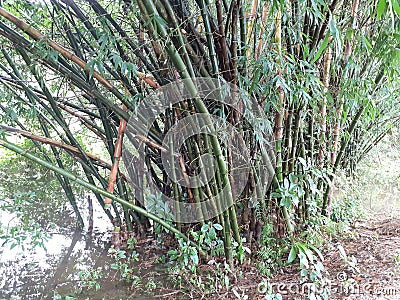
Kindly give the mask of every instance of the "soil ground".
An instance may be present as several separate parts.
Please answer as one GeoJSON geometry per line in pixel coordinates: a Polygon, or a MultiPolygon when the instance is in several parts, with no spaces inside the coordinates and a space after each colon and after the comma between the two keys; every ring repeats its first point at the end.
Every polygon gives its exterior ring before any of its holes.
{"type": "MultiPolygon", "coordinates": [[[[337,180],[337,187],[340,192],[336,197],[344,197],[349,194],[358,200],[365,216],[355,223],[341,236],[331,239],[326,245],[323,252],[325,268],[327,272],[328,284],[330,291],[329,299],[365,300],[370,299],[400,299],[400,147],[398,143],[398,135],[388,137],[361,163],[355,179],[350,185],[346,177],[337,180]],[[340,245],[345,250],[347,260],[339,253],[340,245]]],[[[207,296],[201,296],[194,291],[190,293],[171,291],[158,295],[157,299],[239,299],[271,299],[262,293],[263,285],[259,284],[266,280],[256,268],[250,267],[243,274],[231,287],[229,291],[219,295],[207,296]]],[[[279,292],[285,300],[309,299],[307,293],[302,293],[302,289],[307,292],[307,286],[300,284],[300,273],[298,265],[294,264],[289,267],[282,268],[268,280],[273,286],[275,293],[279,292]]]]}
{"type": "MultiPolygon", "coordinates": [[[[359,223],[348,233],[346,238],[342,240],[333,240],[329,245],[330,250],[324,253],[324,265],[329,274],[330,283],[329,285],[331,292],[329,299],[346,299],[350,300],[383,299],[400,299],[400,218],[387,217],[387,215],[376,214],[365,220],[359,223]],[[342,258],[338,246],[340,245],[344,248],[348,258],[348,263],[342,258]]],[[[284,269],[282,274],[275,276],[272,281],[276,283],[283,284],[282,293],[283,299],[307,299],[307,295],[302,295],[290,291],[298,292],[299,280],[299,272],[296,268],[292,267],[289,269],[284,269]]],[[[263,299],[261,297],[253,299],[263,299]]]]}
{"type": "MultiPolygon", "coordinates": [[[[400,211],[397,211],[397,217],[389,216],[387,214],[377,213],[357,223],[340,239],[334,239],[326,245],[327,250],[323,252],[324,258],[324,265],[327,271],[328,287],[330,291],[329,299],[363,300],[400,299],[400,211]],[[346,251],[347,261],[340,255],[339,244],[346,251]]],[[[190,292],[182,292],[188,288],[183,286],[181,291],[165,289],[152,299],[243,299],[247,295],[248,299],[268,299],[263,292],[263,278],[255,268],[249,267],[245,274],[234,283],[228,292],[222,292],[218,295],[200,295],[194,290],[190,292]]],[[[301,285],[298,263],[279,270],[269,281],[272,285],[275,293],[281,292],[282,299],[291,300],[310,299],[307,295],[307,285],[301,285]]]]}

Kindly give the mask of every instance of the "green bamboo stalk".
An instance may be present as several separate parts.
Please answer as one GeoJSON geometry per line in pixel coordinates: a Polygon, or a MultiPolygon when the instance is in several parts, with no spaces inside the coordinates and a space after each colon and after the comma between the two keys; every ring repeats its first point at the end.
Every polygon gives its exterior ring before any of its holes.
{"type": "MultiPolygon", "coordinates": [[[[337,157],[337,149],[339,144],[339,140],[341,128],[341,123],[343,111],[344,101],[343,96],[340,96],[336,104],[337,108],[336,117],[336,122],[333,133],[333,139],[331,155],[330,160],[331,165],[335,165],[337,157]]],[[[329,215],[329,211],[331,206],[333,194],[332,194],[334,182],[334,178],[331,177],[331,186],[328,187],[328,191],[324,194],[323,201],[323,212],[325,215],[329,215]]],[[[345,51],[341,63],[341,71],[339,75],[340,79],[343,75],[343,70],[345,70],[345,74],[344,77],[346,77],[348,71],[347,66],[348,60],[352,51],[352,40],[348,40],[346,44],[345,51]]],[[[352,21],[351,20],[353,30],[356,30],[357,19],[359,0],[354,0],[353,2],[351,15],[352,21]]]]}
{"type": "MultiPolygon", "coordinates": [[[[325,164],[326,150],[326,143],[327,121],[327,96],[323,94],[323,97],[320,106],[320,130],[319,143],[318,164],[319,168],[323,168],[325,164]]],[[[325,53],[324,58],[324,64],[322,78],[323,90],[324,94],[328,93],[329,89],[330,73],[332,58],[331,47],[329,46],[325,53]]]]}
{"type": "Polygon", "coordinates": [[[97,15],[101,16],[106,18],[116,30],[123,39],[129,46],[131,50],[140,60],[144,65],[149,72],[154,76],[159,84],[165,83],[165,81],[156,71],[160,69],[160,65],[156,64],[154,59],[150,51],[146,51],[146,56],[140,51],[141,47],[138,46],[112,17],[99,3],[98,1],[94,0],[87,0],[97,15]]]}
{"type": "MultiPolygon", "coordinates": [[[[61,73],[71,80],[73,84],[79,88],[87,93],[87,95],[90,95],[102,102],[105,106],[109,108],[118,116],[123,118],[128,121],[129,117],[129,114],[121,109],[118,105],[114,103],[103,95],[94,87],[83,80],[80,73],[72,65],[72,67],[61,58],[63,57],[59,57],[58,60],[61,63],[56,63],[52,61],[45,59],[42,60],[43,65],[47,66],[53,70],[61,73]]],[[[0,29],[3,29],[0,33],[18,45],[18,49],[24,49],[29,52],[34,52],[32,53],[39,54],[35,46],[13,30],[0,21],[0,29]]]]}
{"type": "MultiPolygon", "coordinates": [[[[54,119],[60,126],[66,134],[68,141],[66,141],[62,135],[56,130],[61,139],[63,139],[67,144],[69,140],[69,142],[77,147],[84,159],[84,160],[80,162],[83,168],[87,170],[89,173],[93,173],[100,182],[104,185],[106,184],[104,179],[99,175],[97,168],[93,164],[91,160],[87,155],[70,131],[68,126],[65,122],[53,97],[47,88],[45,84],[42,79],[37,72],[36,67],[32,63],[26,52],[22,48],[17,50],[21,55],[29,67],[30,70],[38,82],[40,87],[42,90],[45,97],[51,103],[51,108],[46,105],[40,100],[38,96],[31,91],[29,87],[22,83],[21,84],[27,95],[30,100],[39,102],[54,119]]],[[[3,52],[4,55],[9,63],[13,68],[17,75],[21,76],[20,75],[12,60],[8,57],[7,53],[3,52]]],[[[116,214],[119,215],[119,214],[115,205],[113,207],[116,214]]],[[[76,211],[78,207],[72,203],[71,203],[76,211]]],[[[17,77],[22,80],[22,77],[17,77]]]]}
{"type": "MultiPolygon", "coordinates": [[[[275,187],[282,185],[283,181],[282,156],[282,147],[283,127],[285,104],[285,95],[282,86],[279,86],[277,90],[278,96],[277,110],[275,114],[275,131],[274,135],[275,139],[276,157],[276,179],[277,181],[275,187]]],[[[275,19],[275,42],[277,46],[278,57],[277,58],[277,64],[280,65],[281,63],[282,49],[282,15],[280,5],[277,9],[275,19]]],[[[293,226],[291,222],[289,213],[286,207],[282,207],[282,211],[284,216],[288,232],[292,238],[293,230],[294,232],[293,226]]],[[[278,74],[282,77],[282,72],[279,66],[278,74]]]]}
{"type": "Polygon", "coordinates": [[[289,106],[287,112],[287,116],[285,121],[284,138],[284,149],[288,149],[287,150],[283,156],[282,171],[286,177],[289,173],[289,162],[291,154],[290,148],[291,149],[290,144],[291,146],[293,136],[292,135],[292,126],[294,107],[294,100],[289,106]]]}
{"type": "Polygon", "coordinates": [[[289,159],[289,162],[288,173],[292,173],[295,171],[295,167],[296,155],[298,155],[297,151],[298,145],[299,135],[300,130],[301,114],[302,109],[300,108],[296,110],[295,115],[294,125],[293,138],[291,151],[291,155],[289,159]]]}
{"type": "MultiPolygon", "coordinates": [[[[168,14],[168,16],[171,20],[174,27],[174,31],[173,31],[177,36],[177,42],[175,46],[178,49],[182,52],[183,58],[186,63],[186,66],[191,77],[194,78],[195,76],[195,72],[193,67],[192,62],[188,54],[187,47],[188,42],[183,36],[181,32],[181,29],[177,19],[176,18],[175,13],[168,0],[164,0],[166,1],[163,1],[162,5],[165,9],[168,14]]],[[[161,2],[156,2],[157,7],[161,7],[161,2]]]]}
{"type": "MultiPolygon", "coordinates": [[[[53,49],[59,53],[65,58],[73,62],[83,69],[88,70],[87,63],[71,52],[64,47],[53,41],[47,38],[41,33],[33,27],[27,24],[10,13],[2,8],[0,8],[0,15],[7,19],[35,40],[41,40],[45,42],[53,49]]],[[[124,96],[106,79],[102,76],[96,71],[91,74],[96,80],[106,88],[124,104],[130,109],[134,109],[132,103],[126,100],[124,96]]]]}
{"type": "MultiPolygon", "coordinates": [[[[208,126],[212,126],[212,122],[207,108],[202,100],[198,97],[197,88],[191,79],[190,81],[190,75],[183,61],[178,52],[171,42],[168,41],[168,36],[167,31],[163,23],[160,22],[159,16],[152,0],[143,2],[139,0],[144,5],[151,16],[155,16],[154,23],[156,23],[160,36],[166,41],[168,54],[175,66],[185,80],[185,86],[193,97],[193,101],[198,111],[205,114],[206,118],[205,120],[208,126]]],[[[222,185],[227,187],[229,191],[227,200],[229,206],[232,206],[234,202],[232,196],[232,191],[228,175],[228,171],[226,163],[218,140],[215,136],[211,136],[211,144],[217,160],[217,163],[220,174],[220,178],[222,185]]],[[[232,229],[234,233],[235,239],[237,239],[237,243],[241,244],[241,241],[237,222],[232,229]]],[[[219,180],[217,175],[217,182],[219,180]]],[[[234,212],[230,211],[233,215],[234,212]]]]}
{"type": "Polygon", "coordinates": [[[211,62],[212,68],[212,76],[216,76],[219,72],[218,63],[218,61],[215,50],[215,46],[213,38],[213,35],[210,23],[210,17],[208,9],[210,7],[208,1],[206,0],[196,0],[197,3],[201,11],[202,16],[205,30],[206,33],[207,45],[209,52],[209,58],[211,62]]]}
{"type": "Polygon", "coordinates": [[[163,220],[159,218],[155,215],[146,211],[142,208],[135,205],[104,190],[81,179],[77,176],[42,159],[30,153],[26,150],[6,140],[0,139],[0,145],[29,159],[48,169],[53,171],[67,178],[73,182],[94,192],[98,193],[115,201],[141,214],[159,224],[163,227],[177,235],[179,237],[187,241],[191,242],[192,245],[199,246],[191,241],[190,241],[188,237],[174,227],[163,220]]]}

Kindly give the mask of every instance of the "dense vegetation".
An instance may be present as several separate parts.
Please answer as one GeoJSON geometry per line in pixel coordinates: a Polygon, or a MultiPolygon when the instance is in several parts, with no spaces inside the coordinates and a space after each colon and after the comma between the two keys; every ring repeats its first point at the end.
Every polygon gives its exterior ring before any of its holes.
{"type": "Polygon", "coordinates": [[[96,1],[51,0],[47,1],[3,1],[0,10],[1,59],[0,145],[23,155],[54,171],[75,213],[78,226],[85,227],[71,181],[93,191],[108,217],[129,236],[141,237],[150,231],[164,242],[175,235],[179,242],[178,249],[171,252],[172,259],[198,264],[199,256],[224,256],[231,265],[242,261],[250,249],[263,249],[259,258],[262,264],[271,245],[268,237],[288,238],[290,242],[289,262],[298,257],[304,265],[310,252],[319,253],[315,247],[303,244],[305,226],[318,226],[332,214],[335,175],[340,171],[352,174],[360,160],[388,133],[399,123],[400,7],[397,0],[333,1],[305,0],[284,1],[240,0],[177,0],[96,1]],[[201,133],[188,138],[177,151],[183,174],[188,174],[203,166],[199,161],[200,155],[211,154],[216,160],[214,178],[200,187],[188,187],[173,181],[162,164],[163,140],[170,129],[182,119],[198,113],[218,117],[232,126],[249,151],[251,167],[239,194],[234,193],[232,150],[223,140],[223,136],[201,133]],[[147,135],[132,135],[124,141],[125,126],[136,126],[132,118],[147,118],[136,114],[137,109],[147,98],[175,80],[181,80],[191,97],[171,106],[156,116],[147,135]],[[210,219],[199,217],[196,223],[181,222],[175,209],[165,206],[159,194],[147,194],[143,187],[130,184],[132,180],[137,183],[153,182],[161,192],[178,202],[200,203],[217,195],[226,187],[229,207],[210,219]],[[254,100],[261,117],[247,112],[245,103],[238,101],[238,108],[198,96],[199,77],[212,86],[210,79],[231,83],[254,100]],[[119,163],[128,145],[138,151],[144,145],[145,160],[137,159],[133,168],[119,168],[119,163]],[[11,143],[11,134],[19,134],[33,141],[29,148],[11,143]],[[262,171],[267,166],[275,168],[269,182],[262,171]],[[266,165],[266,157],[273,162],[266,165]]]}

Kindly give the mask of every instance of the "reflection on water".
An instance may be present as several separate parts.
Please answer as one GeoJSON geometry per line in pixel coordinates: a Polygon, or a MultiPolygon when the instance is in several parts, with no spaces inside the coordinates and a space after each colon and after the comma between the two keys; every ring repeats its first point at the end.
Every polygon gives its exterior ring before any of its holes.
{"type": "MultiPolygon", "coordinates": [[[[108,268],[112,260],[107,254],[111,238],[110,234],[112,226],[98,203],[93,200],[94,216],[94,227],[93,234],[89,235],[75,230],[75,220],[73,212],[58,183],[52,174],[24,160],[9,160],[5,162],[0,159],[0,245],[3,244],[0,250],[0,299],[53,299],[54,295],[73,295],[79,299],[76,295],[80,281],[77,274],[78,270],[101,267],[105,274],[101,289],[96,297],[92,295],[90,299],[127,299],[126,289],[116,285],[108,286],[111,281],[108,277],[115,275],[108,268]]],[[[87,226],[87,194],[81,193],[79,203],[80,209],[87,226]]],[[[87,295],[82,295],[82,299],[87,299],[87,295]]]]}
{"type": "Polygon", "coordinates": [[[5,248],[1,256],[0,269],[0,297],[4,298],[21,299],[35,299],[52,298],[60,289],[60,294],[66,292],[74,292],[78,282],[75,266],[82,265],[90,268],[95,267],[103,267],[108,259],[107,252],[109,237],[101,235],[92,240],[88,237],[83,236],[80,232],[75,232],[70,237],[59,234],[53,234],[50,239],[46,244],[46,250],[38,248],[28,251],[17,251],[6,249],[5,248]]]}

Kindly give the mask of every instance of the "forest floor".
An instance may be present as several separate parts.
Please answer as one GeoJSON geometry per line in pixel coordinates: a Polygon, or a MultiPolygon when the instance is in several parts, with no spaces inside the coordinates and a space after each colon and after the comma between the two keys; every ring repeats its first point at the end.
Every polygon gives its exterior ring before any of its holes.
{"type": "MultiPolygon", "coordinates": [[[[365,300],[370,299],[400,299],[400,148],[395,137],[389,137],[373,150],[361,164],[356,176],[352,181],[345,177],[337,179],[337,187],[340,192],[337,198],[350,197],[355,201],[362,212],[362,216],[338,235],[334,236],[328,236],[323,250],[326,286],[330,292],[329,299],[365,300]]],[[[239,276],[236,282],[232,282],[229,292],[222,292],[218,295],[206,296],[196,292],[194,287],[192,292],[172,291],[158,294],[155,299],[257,299],[281,299],[265,294],[265,283],[268,282],[274,293],[279,293],[283,299],[290,300],[311,299],[308,294],[309,285],[300,283],[300,271],[298,263],[280,269],[269,278],[263,277],[255,267],[243,268],[243,275],[239,276]]],[[[182,288],[187,291],[189,287],[182,288]]]]}
{"type": "MultiPolygon", "coordinates": [[[[363,216],[339,236],[332,239],[325,245],[323,253],[325,268],[328,274],[330,293],[329,299],[365,300],[370,299],[400,299],[400,146],[398,142],[398,133],[385,138],[360,164],[356,177],[349,184],[349,178],[344,177],[337,180],[337,186],[341,193],[338,198],[352,197],[357,204],[363,216]],[[339,251],[341,245],[346,253],[347,259],[339,251]]],[[[284,288],[281,294],[283,299],[308,299],[307,295],[292,292],[301,291],[299,268],[293,265],[288,268],[284,268],[269,281],[279,284],[284,288]]],[[[267,299],[260,296],[254,296],[248,299],[267,299]]]]}
{"type": "MultiPolygon", "coordinates": [[[[339,238],[334,238],[326,244],[325,249],[322,253],[324,257],[325,277],[327,281],[326,287],[330,292],[329,299],[367,300],[372,299],[400,299],[400,210],[380,212],[372,214],[357,222],[351,227],[339,238]],[[341,255],[340,246],[345,250],[346,258],[341,255]]],[[[264,292],[262,283],[267,281],[273,287],[273,293],[279,293],[284,300],[295,300],[310,299],[308,295],[309,285],[300,283],[300,276],[299,263],[281,269],[269,279],[261,275],[254,266],[243,270],[244,274],[231,284],[231,288],[227,291],[211,295],[202,295],[194,288],[188,293],[188,287],[183,285],[182,290],[159,290],[157,295],[152,299],[235,299],[239,300],[246,299],[280,299],[270,297],[264,292]]]]}
{"type": "MultiPolygon", "coordinates": [[[[358,223],[341,240],[333,239],[328,246],[329,250],[324,252],[324,265],[329,275],[327,276],[329,281],[328,287],[331,293],[329,299],[347,299],[351,300],[382,299],[400,299],[400,213],[395,217],[388,217],[387,214],[377,213],[358,223]],[[342,256],[339,249],[339,244],[346,251],[347,259],[342,256]]],[[[285,268],[271,280],[279,290],[274,292],[280,292],[284,299],[308,299],[307,295],[301,295],[301,291],[307,291],[307,286],[299,284],[299,270],[294,265],[289,268],[285,268]]],[[[252,299],[263,299],[262,295],[252,299]]]]}

